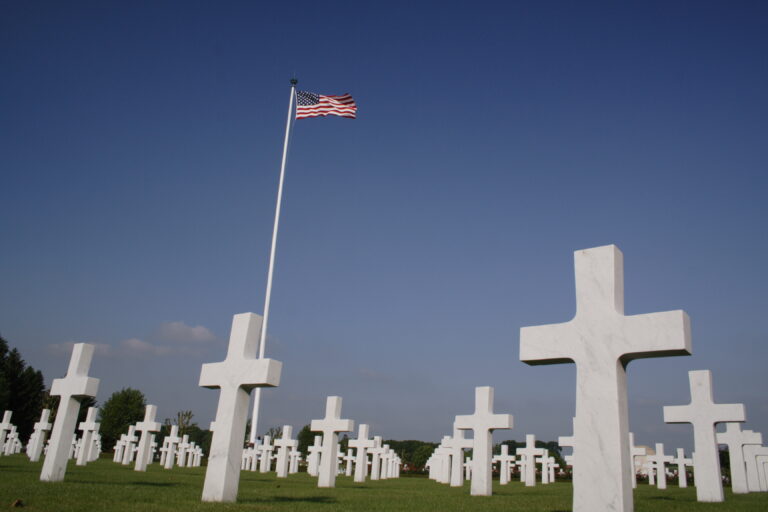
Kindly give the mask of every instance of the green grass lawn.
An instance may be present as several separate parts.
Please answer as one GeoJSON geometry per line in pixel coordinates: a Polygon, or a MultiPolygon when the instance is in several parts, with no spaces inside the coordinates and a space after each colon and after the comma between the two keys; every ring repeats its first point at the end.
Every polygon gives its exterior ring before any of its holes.
{"type": "MultiPolygon", "coordinates": [[[[317,489],[316,480],[303,473],[278,480],[273,474],[242,472],[238,504],[202,504],[200,500],[205,468],[179,468],[165,470],[154,464],[143,474],[105,459],[78,468],[71,460],[66,479],[63,483],[45,483],[38,481],[42,463],[30,463],[24,454],[0,458],[0,510],[9,508],[14,499],[22,499],[25,510],[50,512],[85,511],[224,511],[228,510],[253,511],[503,511],[549,512],[571,510],[571,483],[559,483],[527,489],[517,481],[503,487],[494,482],[494,497],[470,497],[468,483],[462,490],[435,483],[427,478],[413,477],[355,484],[347,477],[338,477],[336,489],[317,489]]],[[[718,504],[696,503],[694,488],[682,489],[672,486],[665,492],[642,484],[635,494],[636,511],[768,511],[768,493],[733,496],[726,488],[726,502],[718,504]]]]}

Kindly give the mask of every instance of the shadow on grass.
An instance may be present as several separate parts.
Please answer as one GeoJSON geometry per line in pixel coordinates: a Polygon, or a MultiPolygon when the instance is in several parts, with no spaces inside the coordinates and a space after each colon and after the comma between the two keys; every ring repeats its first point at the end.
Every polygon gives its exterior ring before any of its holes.
{"type": "Polygon", "coordinates": [[[249,499],[237,500],[242,503],[263,503],[268,502],[285,503],[304,502],[320,504],[332,504],[337,503],[337,500],[333,498],[325,496],[297,497],[288,497],[276,496],[271,498],[249,499]]]}
{"type": "Polygon", "coordinates": [[[666,496],[652,496],[645,499],[654,500],[659,500],[674,501],[674,498],[666,496]]]}

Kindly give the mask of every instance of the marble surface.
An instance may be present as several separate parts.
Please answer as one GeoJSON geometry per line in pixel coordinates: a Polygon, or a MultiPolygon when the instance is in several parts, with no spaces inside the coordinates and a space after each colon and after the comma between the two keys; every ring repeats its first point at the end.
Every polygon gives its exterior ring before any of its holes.
{"type": "Polygon", "coordinates": [[[369,439],[370,429],[369,424],[360,424],[358,427],[358,433],[357,438],[349,441],[348,446],[356,450],[356,455],[354,477],[354,482],[359,483],[365,482],[368,472],[368,455],[367,451],[375,445],[373,439],[369,439]]]}
{"type": "Polygon", "coordinates": [[[763,492],[768,491],[768,483],[764,478],[765,473],[761,469],[758,463],[758,458],[764,456],[768,456],[768,447],[756,445],[744,445],[743,450],[746,468],[748,492],[763,492]]]}
{"type": "Polygon", "coordinates": [[[90,406],[87,412],[85,421],[80,423],[78,426],[78,430],[82,431],[81,442],[81,447],[76,460],[76,465],[83,466],[87,464],[91,450],[93,435],[99,428],[99,424],[96,420],[98,411],[98,408],[90,406]]]}
{"type": "Polygon", "coordinates": [[[470,494],[480,496],[490,496],[492,492],[492,467],[491,463],[492,453],[492,431],[502,429],[511,429],[513,425],[513,416],[509,414],[498,414],[493,412],[494,388],[489,386],[475,387],[475,412],[471,415],[456,416],[454,426],[460,430],[469,430],[473,431],[472,458],[473,462],[471,470],[472,476],[470,494]]]}
{"type": "Polygon", "coordinates": [[[41,455],[45,444],[47,432],[52,428],[52,424],[49,422],[51,410],[50,409],[43,409],[41,415],[40,420],[34,424],[33,428],[34,436],[28,451],[28,455],[31,462],[35,462],[39,461],[41,455]]]}
{"type": "Polygon", "coordinates": [[[136,430],[140,432],[140,436],[134,469],[135,471],[144,472],[152,459],[151,445],[153,438],[153,432],[160,432],[161,424],[155,420],[157,412],[157,406],[151,404],[146,406],[144,420],[136,424],[136,430]]]}
{"type": "Polygon", "coordinates": [[[354,421],[347,419],[341,419],[342,398],[338,396],[328,396],[326,403],[326,413],[324,419],[312,420],[310,430],[323,433],[322,447],[318,477],[318,487],[323,488],[335,487],[335,483],[337,471],[338,439],[339,432],[348,432],[354,430],[354,421]]]}
{"type": "Polygon", "coordinates": [[[293,427],[290,425],[284,425],[282,431],[282,438],[275,440],[274,444],[277,449],[276,469],[277,477],[280,478],[285,478],[289,475],[290,455],[291,451],[295,449],[298,445],[298,441],[292,438],[293,427]]]}
{"type": "Polygon", "coordinates": [[[684,452],[683,448],[677,448],[676,452],[676,456],[672,462],[677,465],[678,477],[678,486],[681,488],[687,488],[687,473],[686,466],[692,466],[694,461],[690,458],[686,458],[684,452]]]}
{"type": "Polygon", "coordinates": [[[474,443],[473,439],[466,439],[464,430],[459,429],[454,422],[453,436],[444,438],[443,446],[447,451],[447,456],[450,457],[450,487],[462,487],[464,484],[464,471],[462,471],[464,460],[464,449],[472,448],[474,443]]]}
{"type": "Polygon", "coordinates": [[[253,313],[243,313],[234,316],[226,359],[222,362],[203,364],[198,385],[203,387],[220,389],[219,398],[201,501],[212,502],[232,502],[236,500],[239,486],[240,466],[248,412],[250,391],[256,387],[277,387],[280,382],[282,363],[268,358],[257,358],[258,342],[262,324],[262,317],[253,313]]]}
{"type": "Polygon", "coordinates": [[[691,354],[690,322],[684,311],[676,311],[628,316],[624,314],[623,254],[615,245],[575,251],[576,315],[566,323],[521,328],[520,334],[520,360],[532,365],[575,363],[577,368],[576,397],[576,457],[573,469],[573,512],[613,511],[626,512],[633,510],[632,490],[629,458],[626,365],[633,359],[691,354]]]}
{"type": "Polygon", "coordinates": [[[66,377],[53,380],[50,395],[60,397],[59,405],[53,427],[49,445],[43,465],[40,477],[40,481],[54,482],[64,480],[70,450],[75,433],[80,406],[80,400],[86,396],[95,397],[98,390],[99,380],[88,376],[89,371],[95,347],[91,344],[79,343],[74,344],[66,377]]]}
{"type": "Polygon", "coordinates": [[[726,431],[721,433],[716,433],[716,440],[718,444],[724,444],[728,446],[731,478],[732,493],[737,494],[744,494],[749,492],[747,481],[746,466],[744,455],[744,445],[762,445],[762,435],[759,433],[741,429],[741,423],[737,422],[728,422],[726,425],[726,431]]]}
{"type": "Polygon", "coordinates": [[[723,502],[724,497],[719,456],[715,434],[715,426],[722,422],[742,422],[746,420],[744,404],[716,404],[713,399],[712,384],[712,376],[709,370],[689,371],[691,403],[683,406],[667,406],[663,407],[664,421],[668,423],[691,423],[694,433],[694,471],[697,500],[701,502],[723,502]]]}

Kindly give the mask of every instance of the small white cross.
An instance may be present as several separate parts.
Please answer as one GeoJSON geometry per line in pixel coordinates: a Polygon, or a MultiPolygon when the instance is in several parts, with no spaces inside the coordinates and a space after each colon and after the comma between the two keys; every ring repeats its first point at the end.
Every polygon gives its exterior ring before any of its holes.
{"type": "Polygon", "coordinates": [[[689,371],[691,398],[690,404],[683,406],[665,406],[663,410],[665,423],[691,423],[694,430],[694,470],[696,482],[697,500],[703,502],[720,502],[724,501],[719,457],[715,435],[715,424],[722,422],[745,422],[745,410],[743,404],[716,404],[713,400],[711,371],[707,370],[689,371]]]}

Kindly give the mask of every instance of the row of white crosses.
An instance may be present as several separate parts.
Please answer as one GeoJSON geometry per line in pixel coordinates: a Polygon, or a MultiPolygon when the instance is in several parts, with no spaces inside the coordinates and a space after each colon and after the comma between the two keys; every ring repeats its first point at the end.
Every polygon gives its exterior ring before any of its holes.
{"type": "Polygon", "coordinates": [[[12,411],[5,410],[3,420],[0,424],[0,455],[10,455],[20,453],[22,446],[17,430],[17,427],[11,423],[12,411]]]}

